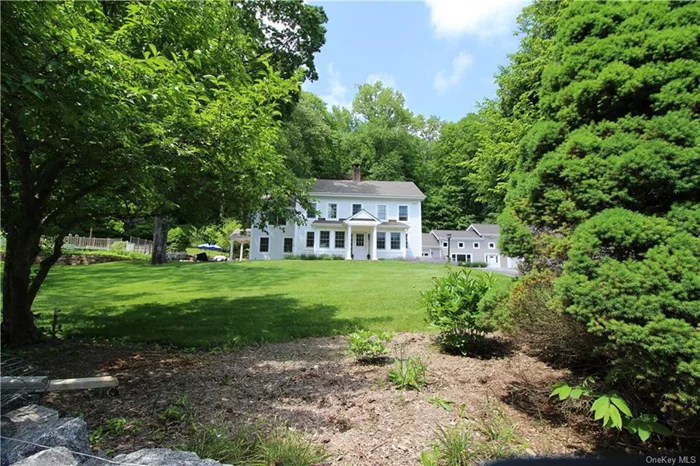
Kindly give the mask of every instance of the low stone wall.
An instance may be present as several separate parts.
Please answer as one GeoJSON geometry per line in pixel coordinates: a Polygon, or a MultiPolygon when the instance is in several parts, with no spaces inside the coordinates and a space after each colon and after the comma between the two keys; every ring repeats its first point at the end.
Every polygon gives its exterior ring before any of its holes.
{"type": "Polygon", "coordinates": [[[144,449],[128,454],[119,455],[112,458],[101,452],[92,452],[89,447],[89,440],[86,423],[81,418],[59,418],[57,411],[36,405],[29,405],[4,415],[1,428],[3,438],[0,444],[0,466],[104,466],[125,465],[164,466],[226,466],[214,460],[202,460],[195,453],[165,449],[144,449]],[[35,445],[42,445],[48,448],[35,445]]]}
{"type": "MultiPolygon", "coordinates": [[[[86,265],[119,261],[128,260],[122,256],[83,254],[65,254],[60,257],[56,263],[56,265],[86,265]]],[[[43,258],[38,257],[35,263],[40,263],[43,258]]]]}

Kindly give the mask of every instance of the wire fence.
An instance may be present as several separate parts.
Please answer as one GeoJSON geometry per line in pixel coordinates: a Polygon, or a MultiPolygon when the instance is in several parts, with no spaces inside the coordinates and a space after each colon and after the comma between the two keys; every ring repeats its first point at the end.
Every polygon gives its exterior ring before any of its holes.
{"type": "Polygon", "coordinates": [[[135,237],[130,237],[128,243],[127,241],[126,250],[128,252],[138,252],[149,255],[152,253],[153,245],[153,241],[151,240],[143,239],[135,237]]]}
{"type": "Polygon", "coordinates": [[[109,250],[114,243],[122,241],[122,238],[105,238],[87,237],[69,234],[64,240],[64,247],[68,248],[102,250],[109,250]]]}

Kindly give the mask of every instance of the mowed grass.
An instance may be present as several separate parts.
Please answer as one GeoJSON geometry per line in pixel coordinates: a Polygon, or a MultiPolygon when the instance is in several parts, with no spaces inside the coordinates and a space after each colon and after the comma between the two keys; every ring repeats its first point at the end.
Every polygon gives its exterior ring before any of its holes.
{"type": "MultiPolygon", "coordinates": [[[[65,336],[115,338],[141,342],[159,342],[187,347],[205,347],[230,344],[282,341],[305,337],[343,334],[358,328],[380,331],[419,331],[428,329],[419,293],[432,285],[432,277],[444,275],[448,269],[447,265],[396,261],[361,262],[331,261],[264,261],[209,263],[172,263],[154,267],[140,260],[84,266],[56,266],[50,273],[35,302],[34,311],[40,313],[39,324],[49,328],[54,308],[61,308],[59,320],[65,336]]],[[[498,275],[496,279],[506,281],[509,277],[498,275]]]]}

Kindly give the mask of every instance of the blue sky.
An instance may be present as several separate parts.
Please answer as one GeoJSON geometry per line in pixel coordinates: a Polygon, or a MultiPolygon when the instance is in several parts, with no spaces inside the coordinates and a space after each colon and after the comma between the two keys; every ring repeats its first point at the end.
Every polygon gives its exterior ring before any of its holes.
{"type": "Polygon", "coordinates": [[[479,101],[496,95],[493,77],[499,66],[507,62],[507,54],[517,50],[518,40],[513,35],[516,17],[525,3],[521,0],[427,0],[423,1],[310,1],[311,4],[323,6],[328,16],[326,42],[315,60],[320,79],[312,83],[305,83],[303,88],[320,96],[330,105],[350,106],[358,84],[378,80],[402,92],[410,109],[425,116],[436,115],[448,121],[456,121],[475,109],[479,101]]]}

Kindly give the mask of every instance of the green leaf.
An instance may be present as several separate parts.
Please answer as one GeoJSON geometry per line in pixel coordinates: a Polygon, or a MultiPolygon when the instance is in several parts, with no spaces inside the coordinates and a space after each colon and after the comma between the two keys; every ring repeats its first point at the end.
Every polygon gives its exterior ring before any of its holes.
{"type": "Polygon", "coordinates": [[[613,394],[610,398],[611,402],[623,413],[628,417],[632,417],[632,414],[630,409],[624,400],[619,395],[615,394],[613,394]]]}
{"type": "Polygon", "coordinates": [[[75,40],[78,36],[78,32],[76,28],[72,28],[70,31],[70,33],[71,37],[75,40]]]}
{"type": "Polygon", "coordinates": [[[651,432],[648,425],[646,424],[640,424],[637,429],[637,433],[639,437],[642,441],[646,441],[650,436],[651,432]]]}
{"type": "Polygon", "coordinates": [[[655,433],[665,436],[671,435],[671,431],[666,425],[656,422],[652,424],[652,428],[655,433]]]}
{"type": "Polygon", "coordinates": [[[157,50],[154,44],[151,43],[147,45],[151,51],[154,57],[155,56],[157,55],[157,50]]]}
{"type": "Polygon", "coordinates": [[[566,385],[566,386],[561,387],[558,395],[560,400],[564,400],[569,397],[570,394],[572,390],[570,386],[566,385]]]}
{"type": "Polygon", "coordinates": [[[616,406],[610,405],[609,408],[609,413],[611,422],[613,426],[620,430],[622,429],[622,419],[620,413],[620,412],[616,406]]]}
{"type": "Polygon", "coordinates": [[[594,411],[594,420],[598,420],[604,417],[608,410],[610,404],[610,400],[607,396],[603,395],[596,400],[593,404],[590,411],[594,411]]]}
{"type": "Polygon", "coordinates": [[[583,393],[583,391],[581,388],[577,387],[571,390],[570,398],[571,397],[573,399],[579,399],[583,393]]]}

